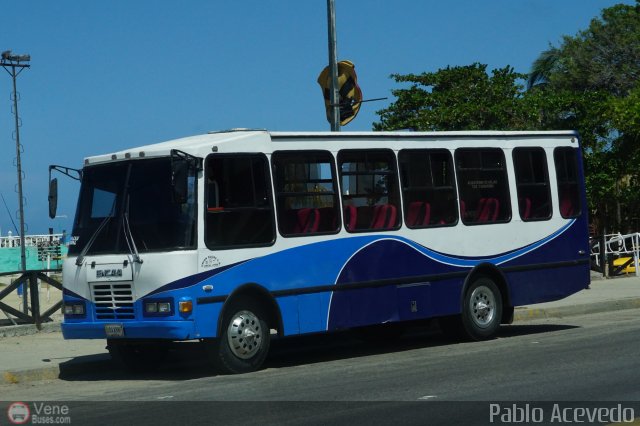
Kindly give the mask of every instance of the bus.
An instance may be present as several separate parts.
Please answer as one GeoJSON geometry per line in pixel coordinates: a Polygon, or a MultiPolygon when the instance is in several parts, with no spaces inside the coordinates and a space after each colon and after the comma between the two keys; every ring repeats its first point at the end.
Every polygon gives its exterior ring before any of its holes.
{"type": "Polygon", "coordinates": [[[216,132],[85,158],[82,170],[50,165],[50,211],[55,216],[57,189],[56,169],[81,181],[69,252],[63,264],[63,334],[65,339],[106,339],[110,353],[130,366],[144,365],[166,353],[168,342],[198,340],[206,344],[210,360],[224,373],[245,373],[261,368],[273,338],[384,325],[397,325],[438,318],[443,330],[471,341],[494,338],[501,324],[512,322],[514,307],[561,299],[588,287],[590,281],[587,207],[579,136],[573,131],[533,132],[470,131],[460,132],[271,132],[260,130],[234,130],[216,132]]]}

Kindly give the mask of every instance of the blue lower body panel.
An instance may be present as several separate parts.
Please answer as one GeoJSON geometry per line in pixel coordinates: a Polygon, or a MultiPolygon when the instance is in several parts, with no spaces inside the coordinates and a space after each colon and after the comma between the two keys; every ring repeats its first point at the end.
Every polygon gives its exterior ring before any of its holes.
{"type": "Polygon", "coordinates": [[[107,324],[121,324],[124,329],[124,339],[156,339],[187,340],[199,338],[196,332],[194,321],[169,321],[119,322],[116,321],[112,322],[101,323],[93,322],[64,322],[61,327],[64,339],[103,339],[107,338],[104,327],[107,324]]]}

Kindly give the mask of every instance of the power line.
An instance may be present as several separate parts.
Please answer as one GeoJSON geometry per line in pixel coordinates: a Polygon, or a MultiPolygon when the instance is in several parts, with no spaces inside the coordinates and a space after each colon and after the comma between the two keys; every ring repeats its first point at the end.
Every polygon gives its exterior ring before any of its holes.
{"type": "Polygon", "coordinates": [[[17,235],[19,232],[15,223],[11,215],[11,213],[8,207],[5,199],[1,192],[0,194],[0,198],[1,197],[5,207],[7,211],[7,213],[13,225],[17,235]]]}

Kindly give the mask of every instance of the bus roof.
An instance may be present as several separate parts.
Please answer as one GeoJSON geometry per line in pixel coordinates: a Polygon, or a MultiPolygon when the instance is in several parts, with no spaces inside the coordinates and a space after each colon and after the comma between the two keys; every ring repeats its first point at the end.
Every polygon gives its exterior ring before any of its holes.
{"type": "Polygon", "coordinates": [[[85,165],[135,158],[167,156],[173,148],[191,153],[204,152],[212,152],[212,148],[234,143],[242,140],[249,142],[268,143],[272,141],[289,141],[350,140],[392,140],[407,139],[416,140],[462,138],[466,139],[481,138],[502,138],[545,137],[578,137],[577,132],[568,130],[554,131],[458,131],[424,132],[403,131],[375,132],[271,132],[261,129],[234,129],[222,131],[214,131],[204,134],[175,139],[153,144],[135,147],[126,150],[94,156],[86,157],[84,161],[85,165]]]}

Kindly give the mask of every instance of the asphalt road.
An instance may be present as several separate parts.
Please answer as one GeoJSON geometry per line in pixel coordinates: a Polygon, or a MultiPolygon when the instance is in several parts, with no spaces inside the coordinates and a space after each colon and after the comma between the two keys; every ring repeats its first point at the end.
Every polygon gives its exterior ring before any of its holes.
{"type": "Polygon", "coordinates": [[[494,410],[493,422],[508,414],[543,414],[548,421],[557,402],[570,406],[616,407],[618,403],[633,410],[640,419],[640,310],[627,310],[562,319],[543,320],[502,327],[498,338],[488,342],[452,343],[430,329],[418,329],[400,340],[382,345],[362,342],[348,334],[287,339],[275,342],[264,371],[238,376],[218,376],[207,367],[204,353],[198,345],[187,344],[171,355],[170,361],[156,372],[134,375],[108,369],[83,376],[70,376],[46,382],[0,386],[0,399],[6,401],[48,400],[68,405],[79,424],[242,424],[456,424],[490,424],[490,412],[494,410]]]}

